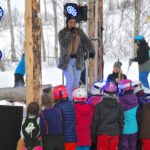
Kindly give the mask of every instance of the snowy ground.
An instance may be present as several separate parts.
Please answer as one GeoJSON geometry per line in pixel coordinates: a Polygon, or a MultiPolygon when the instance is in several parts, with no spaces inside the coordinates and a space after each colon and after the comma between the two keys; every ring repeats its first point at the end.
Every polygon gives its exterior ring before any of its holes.
{"type": "MultiPolygon", "coordinates": [[[[49,65],[45,63],[43,63],[42,68],[42,84],[52,84],[54,86],[62,84],[62,71],[56,67],[52,67],[49,65]]],[[[13,64],[13,66],[10,71],[2,72],[0,72],[0,88],[9,87],[13,87],[14,85],[14,70],[16,65],[13,64]]],[[[137,63],[133,63],[129,70],[128,74],[127,72],[128,68],[128,60],[124,60],[122,61],[123,63],[122,70],[128,77],[130,79],[134,81],[138,80],[138,67],[137,63]]],[[[104,61],[105,59],[104,76],[105,81],[108,75],[108,74],[112,73],[113,65],[116,60],[114,60],[110,58],[105,58],[104,61]]],[[[13,103],[9,103],[8,101],[2,100],[4,101],[0,101],[0,105],[18,106],[23,106],[25,111],[26,105],[23,103],[17,103],[19,102],[13,103]]],[[[149,77],[149,82],[150,80],[150,75],[149,77]]],[[[147,93],[149,93],[148,91],[147,93]]]]}
{"type": "MultiPolygon", "coordinates": [[[[52,84],[54,86],[59,85],[63,83],[62,80],[62,71],[56,67],[52,67],[49,65],[45,63],[43,63],[42,68],[42,84],[52,84]]],[[[14,70],[16,65],[14,65],[11,69],[10,71],[2,72],[0,72],[0,88],[7,87],[13,87],[14,83],[14,70]]],[[[129,79],[133,80],[134,81],[138,80],[138,67],[137,63],[133,63],[129,70],[128,74],[127,72],[128,68],[128,60],[122,60],[123,64],[122,69],[123,73],[127,75],[129,79]]],[[[115,61],[116,60],[114,60],[110,58],[104,58],[105,63],[104,72],[104,79],[106,79],[108,75],[108,74],[112,73],[113,65],[115,61]]],[[[150,75],[149,77],[149,82],[150,80],[150,75]]]]}

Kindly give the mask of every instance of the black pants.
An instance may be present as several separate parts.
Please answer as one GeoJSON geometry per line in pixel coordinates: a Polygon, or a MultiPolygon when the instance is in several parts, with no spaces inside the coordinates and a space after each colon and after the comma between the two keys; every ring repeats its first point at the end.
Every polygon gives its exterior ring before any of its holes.
{"type": "Polygon", "coordinates": [[[19,74],[15,74],[14,77],[15,75],[15,87],[21,86],[25,86],[23,85],[25,84],[23,75],[19,74]]]}
{"type": "Polygon", "coordinates": [[[64,146],[65,148],[64,143],[64,138],[63,134],[59,134],[55,135],[46,135],[42,136],[43,146],[43,150],[64,150],[65,149],[64,146]]]}

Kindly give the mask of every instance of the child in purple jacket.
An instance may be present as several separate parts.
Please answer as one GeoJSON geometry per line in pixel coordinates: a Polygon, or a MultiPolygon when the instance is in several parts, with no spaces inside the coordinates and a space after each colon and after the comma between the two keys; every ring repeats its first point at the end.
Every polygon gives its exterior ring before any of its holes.
{"type": "Polygon", "coordinates": [[[123,91],[123,95],[119,98],[120,103],[123,107],[124,111],[124,118],[125,126],[124,124],[123,134],[121,138],[119,146],[119,150],[136,150],[137,140],[138,125],[136,117],[138,106],[138,101],[136,95],[132,92],[134,91],[134,87],[132,81],[127,79],[128,80],[124,80],[120,83],[120,87],[123,91]]]}

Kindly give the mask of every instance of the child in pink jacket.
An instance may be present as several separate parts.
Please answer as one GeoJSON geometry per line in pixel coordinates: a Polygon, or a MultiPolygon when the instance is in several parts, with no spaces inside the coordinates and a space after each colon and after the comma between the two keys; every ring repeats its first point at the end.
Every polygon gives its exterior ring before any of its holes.
{"type": "Polygon", "coordinates": [[[94,111],[95,108],[98,103],[102,101],[103,95],[103,90],[102,92],[103,84],[104,83],[98,82],[97,82],[93,84],[91,90],[91,95],[88,99],[87,103],[92,107],[93,111],[94,111]]]}
{"type": "Polygon", "coordinates": [[[76,150],[89,150],[92,142],[91,141],[91,123],[93,114],[93,110],[88,103],[87,105],[86,102],[87,98],[86,89],[81,87],[82,88],[77,88],[73,91],[73,95],[74,104],[76,115],[76,122],[75,127],[77,135],[77,146],[76,150]]]}

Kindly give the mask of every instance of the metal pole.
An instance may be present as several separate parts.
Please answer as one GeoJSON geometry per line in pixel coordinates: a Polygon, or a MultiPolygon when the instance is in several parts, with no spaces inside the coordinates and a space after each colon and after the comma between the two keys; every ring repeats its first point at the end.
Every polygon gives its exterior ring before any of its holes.
{"type": "MultiPolygon", "coordinates": [[[[95,56],[95,82],[97,82],[98,78],[98,40],[95,40],[95,53],[96,51],[95,56]]],[[[95,0],[95,39],[98,39],[98,7],[99,1],[97,0],[95,0]]]]}
{"type": "MultiPolygon", "coordinates": [[[[88,95],[88,83],[89,79],[88,81],[89,75],[88,77],[89,67],[89,54],[88,57],[85,63],[86,67],[86,90],[88,95]]],[[[89,20],[88,20],[86,24],[87,27],[86,30],[87,35],[89,36],[89,20]]],[[[87,5],[89,9],[89,0],[87,0],[87,5]]],[[[88,12],[88,15],[87,15],[89,19],[89,11],[88,12]]]]}

